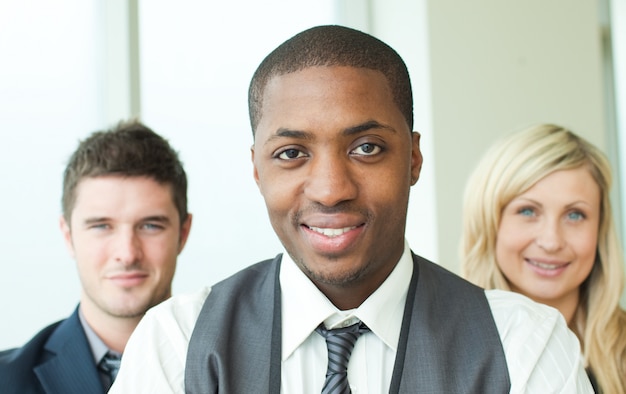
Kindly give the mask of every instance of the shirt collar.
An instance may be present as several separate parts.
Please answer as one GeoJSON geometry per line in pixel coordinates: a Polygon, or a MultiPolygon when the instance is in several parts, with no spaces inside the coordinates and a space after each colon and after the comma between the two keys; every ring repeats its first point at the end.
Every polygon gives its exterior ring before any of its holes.
{"type": "Polygon", "coordinates": [[[95,363],[98,364],[108,351],[109,352],[115,355],[122,356],[117,352],[113,351],[108,348],[87,322],[84,316],[80,307],[79,307],[78,313],[80,322],[84,331],[92,353],[95,363]]]}
{"type": "Polygon", "coordinates": [[[302,344],[322,321],[328,329],[350,325],[359,320],[363,321],[378,338],[395,351],[399,338],[407,293],[413,270],[412,256],[408,244],[405,240],[404,251],[398,263],[383,284],[357,308],[347,311],[339,311],[299,268],[286,252],[283,253],[279,277],[281,287],[282,315],[282,361],[286,359],[302,344]]]}

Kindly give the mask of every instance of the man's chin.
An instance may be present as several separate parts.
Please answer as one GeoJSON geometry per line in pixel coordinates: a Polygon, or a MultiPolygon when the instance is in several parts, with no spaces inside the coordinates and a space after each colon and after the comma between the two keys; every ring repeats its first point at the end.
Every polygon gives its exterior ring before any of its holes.
{"type": "Polygon", "coordinates": [[[350,270],[345,269],[327,270],[322,270],[306,266],[306,273],[309,278],[315,282],[321,283],[334,286],[348,286],[353,284],[361,278],[363,272],[361,268],[350,270]]]}
{"type": "Polygon", "coordinates": [[[134,318],[141,317],[145,314],[147,310],[155,304],[148,302],[137,302],[139,303],[121,305],[115,306],[109,306],[107,312],[110,315],[119,318],[134,318]]]}

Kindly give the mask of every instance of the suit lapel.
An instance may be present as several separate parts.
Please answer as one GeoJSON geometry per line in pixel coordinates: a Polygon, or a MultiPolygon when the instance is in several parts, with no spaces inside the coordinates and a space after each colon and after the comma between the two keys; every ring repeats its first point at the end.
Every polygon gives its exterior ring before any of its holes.
{"type": "Polygon", "coordinates": [[[76,310],[68,319],[63,322],[51,336],[46,344],[45,349],[48,354],[47,360],[33,370],[47,393],[65,393],[69,394],[104,393],[89,345],[83,330],[76,310]]]}

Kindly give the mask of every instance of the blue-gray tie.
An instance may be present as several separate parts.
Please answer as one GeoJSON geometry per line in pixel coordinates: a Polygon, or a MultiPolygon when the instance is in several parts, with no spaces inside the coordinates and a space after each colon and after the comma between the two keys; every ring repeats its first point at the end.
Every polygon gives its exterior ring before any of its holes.
{"type": "Polygon", "coordinates": [[[328,365],[325,382],[322,390],[322,394],[350,394],[351,390],[348,381],[347,374],[348,362],[356,341],[361,334],[369,330],[369,329],[364,323],[360,322],[353,325],[343,328],[328,330],[324,327],[323,323],[316,328],[316,332],[323,336],[326,340],[328,352],[328,365]]]}
{"type": "Polygon", "coordinates": [[[105,391],[107,391],[110,387],[114,381],[117,375],[118,371],[120,367],[121,359],[120,357],[109,352],[108,351],[104,357],[101,360],[98,366],[108,377],[108,381],[105,385],[105,391]]]}

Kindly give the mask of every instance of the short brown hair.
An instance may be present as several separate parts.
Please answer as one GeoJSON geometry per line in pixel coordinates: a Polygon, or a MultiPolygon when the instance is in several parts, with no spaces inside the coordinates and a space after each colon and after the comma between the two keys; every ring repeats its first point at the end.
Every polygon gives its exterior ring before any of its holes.
{"type": "Polygon", "coordinates": [[[62,210],[66,221],[70,223],[70,217],[76,201],[76,187],[83,178],[111,175],[117,175],[125,177],[136,177],[145,176],[153,179],[161,184],[171,185],[173,201],[178,211],[181,225],[186,219],[188,214],[187,207],[187,177],[182,164],[177,154],[165,139],[137,120],[121,121],[110,130],[93,132],[87,139],[81,141],[69,160],[64,172],[63,181],[62,210]]]}

